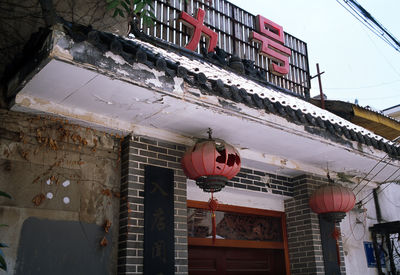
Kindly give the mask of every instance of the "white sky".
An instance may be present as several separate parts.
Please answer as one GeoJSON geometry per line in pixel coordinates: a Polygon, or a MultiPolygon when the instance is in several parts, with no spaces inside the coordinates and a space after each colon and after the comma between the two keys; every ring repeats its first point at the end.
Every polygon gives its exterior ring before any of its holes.
{"type": "MultiPolygon", "coordinates": [[[[325,72],[322,76],[322,88],[329,99],[336,99],[354,103],[356,98],[361,106],[369,106],[379,110],[400,104],[400,53],[381,40],[358,21],[335,0],[228,0],[238,6],[255,15],[259,14],[282,26],[284,31],[306,42],[308,46],[309,62],[312,77],[316,74],[316,63],[319,63],[320,70],[325,72]]],[[[357,0],[369,13],[398,39],[400,39],[400,0],[357,0]]],[[[316,77],[312,81],[311,97],[319,94],[318,81],[316,77]]]]}

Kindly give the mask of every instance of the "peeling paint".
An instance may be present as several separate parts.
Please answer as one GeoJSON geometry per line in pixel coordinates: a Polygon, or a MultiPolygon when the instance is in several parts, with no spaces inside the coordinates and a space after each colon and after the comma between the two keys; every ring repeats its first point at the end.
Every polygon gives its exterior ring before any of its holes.
{"type": "Polygon", "coordinates": [[[184,83],[185,83],[183,79],[178,77],[174,77],[174,92],[178,94],[183,94],[184,92],[184,83]]]}
{"type": "Polygon", "coordinates": [[[67,60],[73,60],[73,57],[69,51],[63,48],[58,45],[55,45],[50,55],[60,57],[67,60]]]}
{"type": "Polygon", "coordinates": [[[220,105],[224,108],[234,111],[241,112],[242,110],[241,108],[237,106],[237,104],[233,102],[229,102],[220,98],[219,97],[218,101],[220,105]]]}
{"type": "Polygon", "coordinates": [[[29,96],[25,95],[17,95],[16,102],[20,106],[16,106],[11,109],[18,111],[26,112],[33,109],[37,113],[43,112],[48,113],[54,114],[58,116],[65,117],[72,121],[76,120],[78,122],[86,126],[99,130],[106,131],[110,132],[111,128],[113,131],[111,132],[124,133],[128,133],[131,128],[131,123],[117,119],[113,119],[99,114],[84,111],[77,108],[73,108],[62,105],[52,102],[46,101],[29,96]],[[29,105],[23,105],[23,103],[27,103],[29,105]]]}
{"type": "Polygon", "coordinates": [[[161,88],[163,86],[162,82],[157,79],[159,78],[154,78],[150,79],[145,79],[144,82],[148,85],[154,87],[161,88]]]}
{"type": "Polygon", "coordinates": [[[118,73],[123,75],[128,76],[130,75],[127,71],[119,69],[117,69],[117,71],[118,73]]]}
{"type": "Polygon", "coordinates": [[[110,58],[116,62],[118,64],[123,65],[128,63],[121,57],[121,56],[113,54],[112,52],[108,51],[104,54],[105,57],[110,58]]]}

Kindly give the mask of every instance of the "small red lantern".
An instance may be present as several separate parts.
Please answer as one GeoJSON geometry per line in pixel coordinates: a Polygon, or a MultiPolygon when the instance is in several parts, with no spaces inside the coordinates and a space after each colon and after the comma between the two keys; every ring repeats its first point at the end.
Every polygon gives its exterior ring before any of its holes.
{"type": "Polygon", "coordinates": [[[237,150],[232,146],[222,141],[216,141],[211,138],[211,131],[209,131],[209,140],[201,140],[188,150],[185,153],[181,161],[184,172],[188,178],[196,180],[196,184],[206,192],[218,192],[224,187],[227,181],[231,179],[240,171],[241,163],[240,156],[237,150]]]}
{"type": "Polygon", "coordinates": [[[345,217],[346,213],[354,207],[356,198],[353,192],[349,189],[340,185],[340,184],[331,183],[316,190],[312,195],[309,202],[310,207],[315,213],[320,214],[324,218],[330,221],[339,222],[345,217]]]}

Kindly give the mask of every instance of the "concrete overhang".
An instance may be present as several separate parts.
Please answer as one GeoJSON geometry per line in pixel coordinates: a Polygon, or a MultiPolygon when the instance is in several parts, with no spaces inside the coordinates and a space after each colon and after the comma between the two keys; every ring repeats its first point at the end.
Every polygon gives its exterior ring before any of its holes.
{"type": "MultiPolygon", "coordinates": [[[[50,40],[48,54],[33,71],[22,79],[11,81],[9,92],[13,99],[10,105],[11,110],[59,116],[80,124],[102,130],[124,134],[145,135],[190,145],[198,138],[207,137],[207,128],[212,128],[214,137],[222,139],[238,148],[241,154],[244,166],[292,176],[300,175],[305,172],[326,175],[327,168],[332,172],[349,174],[361,178],[365,175],[387,154],[370,146],[355,142],[340,136],[334,136],[320,128],[293,122],[280,116],[211,94],[203,93],[198,86],[185,82],[183,78],[176,76],[168,76],[165,71],[159,71],[154,67],[137,62],[129,63],[120,56],[114,54],[110,51],[100,51],[85,41],[76,43],[61,31],[54,31],[50,40]]],[[[386,181],[390,175],[396,171],[400,165],[398,160],[388,157],[378,164],[368,178],[378,182],[386,181]],[[383,169],[377,176],[373,177],[382,167],[383,169]]]]}

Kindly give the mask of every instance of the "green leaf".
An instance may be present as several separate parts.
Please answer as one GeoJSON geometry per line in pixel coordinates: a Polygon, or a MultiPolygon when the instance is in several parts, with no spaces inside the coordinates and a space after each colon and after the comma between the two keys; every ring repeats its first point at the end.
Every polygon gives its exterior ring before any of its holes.
{"type": "Polygon", "coordinates": [[[143,0],[134,0],[133,4],[135,5],[141,2],[143,0]]]}
{"type": "Polygon", "coordinates": [[[151,18],[155,20],[156,18],[155,14],[150,10],[148,10],[148,12],[151,18]]]}
{"type": "Polygon", "coordinates": [[[126,12],[130,13],[129,12],[129,7],[128,6],[125,2],[121,2],[122,7],[126,10],[126,12]]]}
{"type": "Polygon", "coordinates": [[[130,6],[131,4],[130,0],[124,0],[127,5],[130,6]]]}
{"type": "Polygon", "coordinates": [[[120,3],[120,1],[118,0],[114,0],[114,1],[110,3],[107,7],[107,10],[112,10],[116,8],[120,3]]]}
{"type": "Polygon", "coordinates": [[[8,227],[10,225],[4,224],[0,224],[0,227],[8,227]]]}
{"type": "Polygon", "coordinates": [[[124,18],[125,17],[123,11],[120,9],[118,9],[118,12],[120,16],[124,18]]]}
{"type": "Polygon", "coordinates": [[[118,14],[118,12],[117,8],[114,12],[112,17],[116,17],[118,14]]]}
{"type": "Polygon", "coordinates": [[[0,192],[0,196],[6,197],[10,199],[12,199],[12,198],[8,193],[1,191],[0,192]]]}
{"type": "Polygon", "coordinates": [[[145,4],[142,2],[141,2],[138,4],[137,5],[135,9],[135,13],[138,13],[142,12],[143,9],[145,4]]]}
{"type": "Polygon", "coordinates": [[[146,15],[144,15],[143,18],[143,24],[149,27],[154,25],[154,22],[152,18],[146,15]]]}

